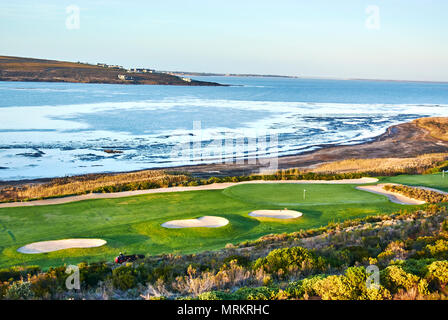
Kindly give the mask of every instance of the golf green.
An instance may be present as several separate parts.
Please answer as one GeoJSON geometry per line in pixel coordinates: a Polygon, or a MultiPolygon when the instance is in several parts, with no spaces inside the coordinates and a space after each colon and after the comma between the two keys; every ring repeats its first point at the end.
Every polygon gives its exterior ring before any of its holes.
{"type": "Polygon", "coordinates": [[[121,251],[129,254],[136,253],[150,255],[165,253],[191,253],[222,248],[228,243],[236,243],[247,240],[253,240],[270,233],[291,232],[325,225],[330,222],[379,214],[387,214],[408,206],[403,206],[392,203],[384,196],[356,190],[355,185],[301,184],[258,184],[243,184],[222,190],[194,191],[152,194],[112,199],[89,200],[59,205],[7,208],[0,208],[0,267],[19,265],[38,265],[44,268],[66,264],[110,260],[121,251]],[[107,245],[98,248],[80,249],[71,249],[39,254],[23,254],[16,251],[19,247],[37,241],[66,239],[67,238],[100,238],[107,241],[107,245]],[[169,229],[161,227],[162,223],[170,220],[196,218],[209,215],[222,217],[229,220],[229,224],[219,228],[197,228],[169,229]],[[281,209],[286,208],[303,212],[303,217],[285,220],[249,217],[248,213],[254,210],[267,209],[281,209]]]}

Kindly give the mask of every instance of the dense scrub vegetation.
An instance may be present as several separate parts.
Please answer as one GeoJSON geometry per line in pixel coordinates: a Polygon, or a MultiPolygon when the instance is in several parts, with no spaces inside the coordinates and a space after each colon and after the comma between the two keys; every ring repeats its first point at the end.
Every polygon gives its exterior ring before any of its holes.
{"type": "Polygon", "coordinates": [[[384,186],[385,190],[399,193],[408,197],[419,200],[422,200],[428,203],[435,203],[448,202],[448,195],[434,191],[422,188],[405,186],[406,185],[396,185],[388,184],[384,186]]]}
{"type": "Polygon", "coordinates": [[[448,214],[446,208],[428,204],[424,210],[398,212],[392,215],[376,216],[330,224],[324,227],[285,234],[274,234],[265,236],[255,241],[248,241],[235,245],[228,244],[223,250],[187,255],[165,255],[148,257],[142,260],[117,266],[110,262],[79,263],[81,290],[66,290],[65,283],[67,276],[64,266],[43,271],[36,267],[18,267],[0,270],[0,298],[5,299],[225,299],[448,299],[448,214]],[[368,275],[366,267],[370,265],[376,265],[380,271],[380,286],[375,288],[365,286],[368,275]]]}

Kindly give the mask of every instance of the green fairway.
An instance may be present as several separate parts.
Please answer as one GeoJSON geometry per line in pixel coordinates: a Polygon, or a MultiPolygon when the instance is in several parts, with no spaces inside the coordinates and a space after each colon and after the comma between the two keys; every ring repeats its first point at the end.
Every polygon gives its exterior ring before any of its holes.
{"type": "Polygon", "coordinates": [[[248,184],[250,185],[241,184],[224,190],[223,193],[228,196],[250,203],[281,206],[297,206],[301,207],[350,204],[375,203],[380,203],[384,202],[383,197],[372,197],[372,194],[354,189],[352,185],[311,184],[248,184]]]}
{"type": "Polygon", "coordinates": [[[385,182],[396,183],[414,186],[424,186],[439,189],[448,192],[448,172],[444,176],[440,173],[435,174],[419,175],[403,175],[388,177],[381,179],[381,182],[385,182]]]}
{"type": "Polygon", "coordinates": [[[403,206],[392,203],[384,196],[356,190],[355,185],[293,184],[242,184],[223,190],[196,191],[152,194],[113,199],[90,200],[59,205],[28,207],[0,208],[0,267],[25,264],[45,267],[88,261],[110,260],[120,252],[150,255],[165,253],[190,253],[221,248],[227,244],[256,239],[270,233],[290,232],[325,225],[329,222],[371,215],[390,213],[409,206],[403,206]],[[17,249],[26,244],[37,241],[65,239],[63,238],[101,238],[107,240],[107,245],[98,248],[82,249],[70,249],[49,253],[29,255],[18,253],[17,249]],[[169,229],[161,227],[162,222],[175,219],[197,218],[206,215],[222,216],[230,221],[229,225],[219,228],[169,229]],[[248,216],[249,211],[263,209],[282,209],[286,208],[303,212],[303,217],[291,220],[259,219],[248,216]],[[306,189],[306,199],[303,199],[303,189],[306,189]]]}

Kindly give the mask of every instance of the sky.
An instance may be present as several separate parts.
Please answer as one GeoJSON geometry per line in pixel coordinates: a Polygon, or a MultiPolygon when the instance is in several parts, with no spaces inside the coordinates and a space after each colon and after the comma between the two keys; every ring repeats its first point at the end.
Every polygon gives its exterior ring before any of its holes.
{"type": "Polygon", "coordinates": [[[132,1],[100,0],[16,0],[12,1],[0,0],[0,55],[19,56],[94,63],[101,62],[129,67],[146,67],[161,70],[232,73],[280,74],[307,77],[318,77],[442,81],[448,81],[448,1],[442,0],[230,0],[223,1],[197,0],[132,1]]]}

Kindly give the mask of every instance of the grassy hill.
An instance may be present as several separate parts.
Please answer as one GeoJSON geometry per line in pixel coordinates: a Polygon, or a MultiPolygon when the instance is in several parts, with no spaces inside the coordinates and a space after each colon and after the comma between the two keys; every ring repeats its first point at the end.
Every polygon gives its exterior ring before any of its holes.
{"type": "Polygon", "coordinates": [[[88,83],[136,84],[159,85],[177,85],[200,86],[219,86],[220,84],[209,82],[191,80],[191,82],[184,81],[180,77],[162,73],[129,73],[124,69],[103,67],[89,64],[29,58],[4,56],[0,56],[0,81],[25,81],[48,82],[65,82],[88,83]],[[120,80],[117,75],[125,75],[133,78],[131,80],[120,80]]]}

